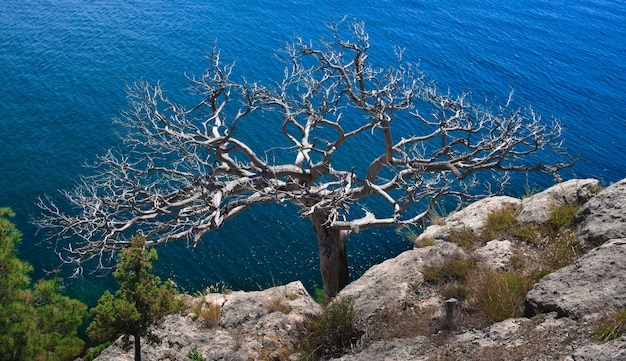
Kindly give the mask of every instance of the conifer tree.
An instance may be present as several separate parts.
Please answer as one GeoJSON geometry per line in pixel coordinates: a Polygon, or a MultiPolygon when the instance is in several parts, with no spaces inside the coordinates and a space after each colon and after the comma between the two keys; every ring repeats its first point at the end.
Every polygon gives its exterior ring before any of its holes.
{"type": "Polygon", "coordinates": [[[87,306],[81,302],[59,294],[60,286],[57,279],[51,280],[39,280],[33,287],[28,273],[32,272],[32,266],[18,259],[14,246],[21,242],[22,235],[8,219],[16,214],[8,208],[0,208],[0,359],[9,361],[18,360],[36,360],[55,361],[72,360],[83,351],[85,343],[77,335],[77,328],[87,315],[87,306]]]}
{"type": "Polygon", "coordinates": [[[114,295],[107,290],[98,301],[98,305],[91,310],[94,319],[87,329],[89,337],[98,341],[107,341],[122,336],[125,345],[130,347],[130,335],[134,338],[135,361],[141,360],[141,337],[146,337],[149,342],[159,342],[158,337],[151,332],[150,327],[161,323],[165,315],[171,314],[182,310],[185,306],[183,301],[175,297],[177,293],[174,284],[170,281],[163,283],[160,278],[151,274],[152,265],[151,261],[157,260],[157,253],[155,249],[147,249],[145,236],[136,236],[131,239],[131,246],[120,252],[116,270],[113,275],[117,281],[119,288],[114,295]]]}

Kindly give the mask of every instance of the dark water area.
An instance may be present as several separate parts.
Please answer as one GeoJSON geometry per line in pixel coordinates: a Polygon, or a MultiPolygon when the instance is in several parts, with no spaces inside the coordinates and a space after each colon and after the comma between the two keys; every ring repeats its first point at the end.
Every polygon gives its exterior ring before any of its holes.
{"type": "MultiPolygon", "coordinates": [[[[57,257],[28,221],[37,215],[36,198],[47,194],[58,197],[58,189],[70,189],[85,171],[83,165],[108,148],[119,145],[112,120],[126,105],[124,86],[138,80],[161,81],[169,96],[185,102],[186,74],[198,74],[205,68],[204,57],[215,43],[225,63],[236,62],[235,73],[252,81],[281,78],[283,65],[276,61],[276,55],[293,36],[316,40],[329,34],[324,24],[343,15],[365,21],[372,46],[371,59],[381,64],[392,62],[394,47],[405,48],[405,58],[416,62],[433,79],[453,93],[472,92],[474,101],[500,103],[514,90],[514,106],[531,106],[546,118],[559,117],[565,127],[563,142],[570,152],[581,156],[579,161],[564,177],[595,177],[607,184],[626,177],[626,122],[621,111],[626,105],[626,3],[590,0],[572,2],[551,0],[509,1],[321,1],[138,1],[6,0],[0,16],[0,204],[12,208],[18,213],[15,222],[25,235],[19,255],[34,265],[36,279],[59,264],[57,257]]],[[[158,271],[191,292],[221,281],[236,289],[256,289],[300,279],[309,287],[319,282],[315,239],[310,224],[298,218],[296,209],[289,206],[269,205],[251,210],[211,234],[193,250],[182,241],[159,248],[158,271]]],[[[410,243],[392,230],[380,229],[354,235],[348,244],[352,278],[357,277],[368,267],[412,247],[410,243]]],[[[110,277],[86,276],[67,282],[70,292],[93,301],[111,282],[110,277]]],[[[524,193],[527,179],[516,179],[509,189],[514,196],[524,193]]],[[[531,187],[546,188],[552,179],[532,176],[528,181],[531,187]]]]}

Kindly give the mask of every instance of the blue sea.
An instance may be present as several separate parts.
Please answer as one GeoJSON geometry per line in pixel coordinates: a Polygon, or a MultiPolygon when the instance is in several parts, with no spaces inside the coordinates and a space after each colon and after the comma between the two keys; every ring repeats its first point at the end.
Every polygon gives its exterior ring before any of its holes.
{"type": "MultiPolygon", "coordinates": [[[[125,86],[140,79],[161,83],[171,97],[185,101],[186,74],[199,74],[206,66],[204,56],[216,44],[225,63],[236,62],[235,72],[253,82],[281,78],[282,66],[275,56],[294,36],[316,40],[330,35],[324,24],[342,18],[364,20],[372,46],[370,58],[381,64],[392,62],[395,48],[405,48],[405,59],[417,62],[427,75],[453,93],[471,92],[475,101],[499,104],[514,90],[514,106],[530,106],[547,119],[558,116],[564,125],[563,145],[581,158],[565,177],[597,177],[606,184],[626,178],[626,1],[581,0],[468,1],[382,0],[340,1],[300,0],[269,1],[265,0],[5,0],[0,19],[0,206],[12,207],[17,213],[15,222],[25,235],[19,255],[34,265],[36,279],[59,264],[55,254],[29,221],[37,215],[36,198],[47,194],[58,198],[60,189],[70,189],[96,155],[119,144],[112,119],[126,107],[125,86]]],[[[298,218],[294,208],[271,205],[250,210],[210,235],[193,250],[182,241],[159,248],[158,273],[171,278],[190,293],[220,281],[235,289],[256,289],[300,279],[309,287],[320,282],[315,239],[310,224],[298,218]]],[[[358,277],[367,268],[412,247],[410,243],[392,230],[381,229],[354,235],[348,243],[352,279],[358,277]]],[[[85,274],[82,278],[66,281],[68,291],[92,303],[105,287],[112,287],[111,278],[85,274]]],[[[526,182],[519,180],[510,187],[511,195],[525,193],[526,182]]],[[[530,187],[550,186],[551,178],[532,177],[530,187]]]]}

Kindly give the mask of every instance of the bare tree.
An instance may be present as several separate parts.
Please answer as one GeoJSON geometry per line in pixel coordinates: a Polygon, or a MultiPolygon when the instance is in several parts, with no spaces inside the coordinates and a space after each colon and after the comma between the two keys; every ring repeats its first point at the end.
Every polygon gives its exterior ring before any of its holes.
{"type": "Polygon", "coordinates": [[[130,245],[130,237],[140,230],[152,246],[185,238],[192,245],[254,204],[288,201],[298,206],[302,217],[310,219],[317,237],[321,271],[326,297],[334,297],[348,282],[346,242],[350,234],[373,227],[414,225],[428,216],[437,202],[447,198],[458,204],[499,191],[482,185],[500,185],[508,172],[556,171],[571,164],[570,156],[561,157],[560,124],[554,120],[545,125],[531,110],[510,108],[510,98],[494,111],[470,104],[468,94],[456,97],[442,92],[398,52],[395,67],[376,66],[368,59],[369,41],[362,23],[353,23],[347,32],[341,24],[331,26],[332,38],[316,44],[297,40],[287,47],[285,78],[270,86],[233,79],[232,66],[223,66],[216,51],[209,56],[210,66],[201,77],[190,77],[193,92],[200,100],[189,108],[166,98],[160,85],[140,83],[129,88],[130,107],[122,116],[124,147],[106,152],[94,165],[95,175],[83,177],[75,189],[63,193],[75,209],[66,211],[49,198],[39,200],[43,215],[36,223],[50,231],[64,260],[79,265],[88,258],[101,260],[130,245]],[[259,138],[266,129],[282,135],[281,144],[265,145],[259,138]],[[478,181],[474,175],[478,172],[499,174],[496,182],[478,181]],[[345,164],[358,151],[359,162],[345,164]],[[557,157],[548,163],[548,155],[557,157]]]}

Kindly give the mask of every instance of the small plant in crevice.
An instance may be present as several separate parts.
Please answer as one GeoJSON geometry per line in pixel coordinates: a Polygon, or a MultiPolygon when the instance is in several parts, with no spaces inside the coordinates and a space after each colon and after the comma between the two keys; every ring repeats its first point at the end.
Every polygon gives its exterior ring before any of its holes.
{"type": "Polygon", "coordinates": [[[289,314],[292,310],[292,308],[288,305],[283,304],[280,299],[273,299],[269,304],[267,307],[270,313],[275,312],[281,312],[285,314],[289,314]]]}
{"type": "Polygon", "coordinates": [[[525,267],[525,263],[522,257],[518,252],[514,252],[514,254],[510,257],[509,262],[512,269],[512,270],[517,271],[523,271],[525,267]]]}
{"type": "Polygon", "coordinates": [[[568,230],[562,230],[558,236],[553,238],[548,238],[546,244],[542,246],[541,262],[546,269],[553,271],[572,264],[585,253],[583,248],[576,240],[576,235],[574,231],[568,230]]]}
{"type": "Polygon", "coordinates": [[[597,327],[595,335],[598,340],[605,342],[621,337],[622,335],[626,333],[626,308],[624,309],[614,311],[605,316],[598,327],[597,327]]]}
{"type": "Polygon", "coordinates": [[[323,357],[338,357],[342,355],[353,345],[359,340],[361,333],[356,327],[356,314],[352,304],[352,298],[342,298],[344,299],[335,300],[328,304],[322,313],[310,321],[306,328],[307,330],[305,338],[302,342],[300,352],[306,360],[318,360],[323,357]]]}
{"type": "Polygon", "coordinates": [[[574,217],[580,208],[579,204],[574,203],[572,204],[566,204],[559,206],[555,206],[551,207],[551,211],[550,218],[547,224],[549,230],[557,233],[564,228],[568,228],[573,226],[574,217]]]}
{"type": "Polygon", "coordinates": [[[198,353],[197,347],[195,347],[189,351],[187,355],[187,358],[192,361],[206,361],[206,358],[202,357],[199,352],[198,353]]]}
{"type": "Polygon", "coordinates": [[[585,249],[577,242],[573,221],[575,215],[580,206],[577,204],[566,204],[564,205],[551,207],[551,212],[549,220],[544,225],[534,226],[527,225],[518,227],[515,234],[523,240],[539,249],[540,253],[538,270],[543,270],[549,272],[572,264],[585,253],[585,249]],[[530,237],[524,239],[519,235],[525,235],[530,237]]]}

